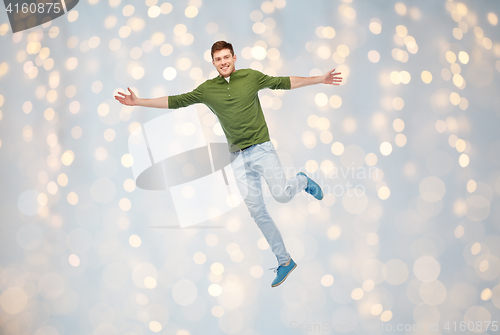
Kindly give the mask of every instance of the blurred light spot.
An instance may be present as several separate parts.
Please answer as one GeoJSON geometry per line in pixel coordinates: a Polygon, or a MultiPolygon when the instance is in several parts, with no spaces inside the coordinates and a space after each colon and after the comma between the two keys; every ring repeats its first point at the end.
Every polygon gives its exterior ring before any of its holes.
{"type": "Polygon", "coordinates": [[[217,245],[218,241],[218,237],[217,236],[213,234],[210,234],[205,237],[205,241],[208,246],[213,246],[217,245]]]}
{"type": "Polygon", "coordinates": [[[473,180],[472,179],[467,182],[467,187],[466,185],[467,190],[469,193],[473,193],[476,189],[477,187],[477,183],[473,180]]]}
{"type": "Polygon", "coordinates": [[[213,316],[218,318],[222,317],[225,313],[224,309],[220,306],[214,306],[211,310],[211,312],[213,316]]]}
{"type": "Polygon", "coordinates": [[[161,13],[162,11],[160,7],[156,6],[151,6],[148,10],[148,15],[150,18],[154,18],[158,17],[161,13]]]}
{"type": "Polygon", "coordinates": [[[382,27],[382,23],[380,19],[376,18],[374,18],[370,20],[369,29],[373,34],[380,34],[381,32],[382,27]]]}
{"type": "Polygon", "coordinates": [[[173,7],[170,3],[166,2],[164,3],[160,6],[161,10],[161,13],[164,14],[168,14],[172,11],[173,7]]]}
{"type": "Polygon", "coordinates": [[[39,193],[37,197],[37,201],[41,206],[45,206],[48,202],[48,198],[46,194],[42,193],[39,193]]]}
{"type": "Polygon", "coordinates": [[[338,108],[342,105],[342,101],[341,97],[337,95],[334,95],[330,97],[329,102],[331,107],[334,108],[338,108]]]}
{"type": "Polygon", "coordinates": [[[461,238],[464,234],[465,230],[463,226],[461,225],[460,225],[456,227],[454,231],[454,236],[457,238],[461,238]]]}
{"type": "Polygon", "coordinates": [[[252,57],[258,60],[262,60],[266,58],[267,54],[267,52],[265,48],[261,46],[256,45],[251,49],[251,53],[252,57]]]}
{"type": "Polygon", "coordinates": [[[491,25],[496,26],[498,23],[498,18],[496,14],[491,12],[489,13],[488,13],[487,17],[488,21],[491,25]]]}
{"type": "Polygon", "coordinates": [[[375,286],[375,284],[373,280],[372,279],[368,279],[363,282],[362,288],[363,290],[368,292],[372,290],[375,286]]]}
{"type": "MultiPolygon", "coordinates": [[[[23,103],[23,111],[25,114],[29,114],[32,110],[33,105],[32,104],[30,101],[27,101],[23,103]]],[[[0,103],[1,101],[3,105],[3,97],[2,97],[0,103]]],[[[1,103],[0,105],[1,107],[1,103]]]]}
{"type": "Polygon", "coordinates": [[[320,133],[320,138],[321,142],[326,144],[330,143],[333,139],[333,134],[329,131],[324,131],[320,133]]]}
{"type": "Polygon", "coordinates": [[[477,242],[475,243],[471,246],[471,254],[474,255],[478,255],[481,250],[481,244],[477,242]]]}
{"type": "Polygon", "coordinates": [[[470,161],[469,158],[470,157],[466,154],[461,154],[459,158],[459,165],[464,168],[468,166],[470,161]]]}
{"type": "Polygon", "coordinates": [[[78,59],[75,57],[70,57],[66,62],[66,68],[69,70],[73,70],[77,67],[78,63],[78,59]]]}
{"type": "Polygon", "coordinates": [[[66,174],[62,173],[58,175],[57,180],[58,184],[63,187],[67,186],[68,182],[68,178],[66,174]]]}
{"type": "Polygon", "coordinates": [[[331,55],[331,51],[329,47],[327,46],[320,46],[317,51],[318,56],[322,59],[328,59],[331,55]]]}
{"type": "Polygon", "coordinates": [[[403,120],[399,119],[395,119],[393,122],[393,127],[396,132],[400,132],[404,130],[405,124],[403,120]]]}
{"type": "Polygon", "coordinates": [[[364,291],[360,288],[355,288],[351,293],[351,298],[354,300],[360,300],[362,299],[364,295],[364,291]]]}
{"type": "Polygon", "coordinates": [[[370,62],[374,63],[378,63],[380,59],[380,55],[378,51],[374,50],[372,50],[368,52],[368,58],[370,62]]]}
{"type": "Polygon", "coordinates": [[[382,312],[380,319],[384,322],[387,322],[391,320],[393,315],[391,311],[389,310],[382,312]]]}
{"type": "Polygon", "coordinates": [[[61,161],[64,165],[68,166],[71,165],[74,160],[75,156],[73,152],[74,151],[68,150],[62,155],[61,160],[61,161]]]}
{"type": "Polygon", "coordinates": [[[392,145],[388,142],[382,142],[380,146],[380,151],[382,155],[387,156],[392,153],[392,145]]]}
{"type": "Polygon", "coordinates": [[[119,30],[119,36],[122,38],[128,38],[126,37],[130,36],[132,29],[128,26],[122,26],[119,30]]]}
{"type": "Polygon", "coordinates": [[[264,237],[263,237],[258,240],[257,244],[259,248],[259,249],[263,250],[267,250],[270,247],[267,241],[264,237]]]}
{"type": "Polygon", "coordinates": [[[479,266],[479,270],[480,272],[484,272],[488,270],[489,266],[489,264],[488,260],[484,260],[480,262],[479,266]]]}
{"type": "Polygon", "coordinates": [[[216,275],[222,275],[222,274],[224,271],[224,266],[220,263],[216,262],[211,265],[211,272],[216,275]]]}
{"type": "Polygon", "coordinates": [[[315,147],[317,142],[316,137],[314,133],[309,131],[305,131],[302,135],[302,141],[305,147],[309,148],[310,149],[315,147]]]}
{"type": "Polygon", "coordinates": [[[207,258],[205,254],[202,252],[198,252],[194,254],[193,259],[195,263],[200,265],[205,263],[207,258]]]}
{"type": "Polygon", "coordinates": [[[217,136],[222,136],[224,133],[222,127],[219,122],[218,122],[214,124],[213,129],[214,134],[219,135],[217,136]]]}
{"type": "Polygon", "coordinates": [[[347,117],[343,120],[342,125],[342,127],[344,131],[348,134],[350,134],[354,132],[357,128],[357,124],[355,119],[352,117],[347,117]]]}
{"type": "Polygon", "coordinates": [[[47,184],[47,191],[51,194],[53,195],[57,193],[58,189],[58,187],[56,183],[52,181],[47,184]]]}
{"type": "Polygon", "coordinates": [[[267,14],[271,14],[270,13],[274,12],[275,8],[274,3],[270,1],[266,1],[262,3],[261,8],[262,12],[263,12],[267,14]]]}
{"type": "Polygon", "coordinates": [[[125,5],[122,10],[122,14],[127,17],[131,16],[134,13],[135,9],[133,5],[125,5]]]}
{"type": "Polygon", "coordinates": [[[109,142],[113,141],[114,140],[116,136],[116,132],[111,128],[109,128],[105,130],[104,135],[104,139],[109,142]]]}
{"type": "Polygon", "coordinates": [[[80,126],[76,126],[72,128],[71,133],[73,138],[77,139],[81,138],[81,137],[83,133],[82,128],[80,126]]]}
{"type": "Polygon", "coordinates": [[[80,264],[80,259],[77,255],[73,254],[71,254],[68,259],[70,265],[74,267],[78,267],[80,264]]]}
{"type": "Polygon", "coordinates": [[[176,36],[180,36],[184,35],[187,31],[187,27],[183,24],[177,24],[174,28],[174,33],[176,36]]]}
{"type": "Polygon", "coordinates": [[[181,191],[182,196],[186,199],[191,199],[194,195],[195,193],[194,188],[188,185],[187,185],[183,187],[181,191]]]}
{"type": "Polygon", "coordinates": [[[398,36],[402,37],[406,37],[408,33],[408,31],[406,27],[402,25],[398,25],[396,28],[396,32],[398,36]]]}
{"type": "Polygon", "coordinates": [[[482,291],[480,297],[481,295],[481,300],[486,301],[492,298],[493,294],[491,289],[487,288],[482,291]]]}
{"type": "Polygon", "coordinates": [[[73,9],[74,10],[72,10],[67,14],[67,18],[69,22],[75,22],[78,18],[79,14],[78,11],[77,11],[73,9]]]}
{"type": "Polygon", "coordinates": [[[156,288],[157,284],[157,282],[155,278],[149,276],[144,278],[144,286],[149,289],[153,289],[156,288]]]}
{"type": "Polygon", "coordinates": [[[115,51],[119,49],[121,45],[121,41],[119,39],[115,38],[109,42],[109,46],[110,50],[115,51]]]}
{"type": "Polygon", "coordinates": [[[78,202],[78,195],[74,192],[70,192],[67,196],[67,201],[72,205],[76,205],[78,202]]]}
{"type": "Polygon", "coordinates": [[[121,162],[124,167],[131,167],[133,163],[133,157],[129,154],[124,154],[121,159],[121,162]]]}
{"type": "Polygon", "coordinates": [[[222,289],[220,285],[216,284],[211,284],[208,289],[208,291],[210,295],[215,297],[219,296],[222,292],[222,289]]]}
{"type": "Polygon", "coordinates": [[[129,178],[124,181],[123,186],[124,190],[128,192],[133,192],[135,190],[136,186],[136,185],[134,180],[129,178]]]}
{"type": "Polygon", "coordinates": [[[386,186],[382,186],[384,187],[379,188],[378,193],[378,195],[381,200],[385,200],[389,198],[390,194],[390,189],[386,186]]]}
{"type": "Polygon", "coordinates": [[[370,312],[371,314],[376,316],[377,315],[381,314],[383,310],[383,306],[380,304],[375,304],[371,307],[370,312]]]}
{"type": "Polygon", "coordinates": [[[109,29],[113,28],[116,24],[117,23],[117,19],[116,16],[112,15],[110,15],[105,18],[104,23],[105,28],[109,29]]]}
{"type": "Polygon", "coordinates": [[[413,267],[413,271],[415,275],[420,281],[425,282],[431,282],[437,279],[440,273],[441,268],[439,262],[434,258],[430,256],[422,256],[416,260],[413,267]]]}
{"type": "Polygon", "coordinates": [[[9,27],[7,23],[3,23],[5,24],[0,25],[0,35],[4,35],[9,31],[9,27]]]}
{"type": "Polygon", "coordinates": [[[257,266],[253,266],[250,270],[250,274],[255,278],[259,278],[263,276],[264,271],[261,266],[255,265],[257,266]]]}
{"type": "Polygon", "coordinates": [[[392,105],[394,109],[399,110],[403,109],[404,105],[404,101],[403,99],[399,97],[395,97],[392,102],[392,105]]]}
{"type": "Polygon", "coordinates": [[[395,10],[397,14],[402,16],[406,15],[407,11],[407,9],[406,5],[400,2],[399,2],[395,4],[395,10]]]}
{"type": "Polygon", "coordinates": [[[333,39],[335,37],[336,33],[334,28],[329,26],[328,27],[324,27],[322,30],[322,34],[324,38],[331,39],[333,39]]]}
{"type": "Polygon", "coordinates": [[[399,134],[397,134],[395,138],[395,143],[398,147],[402,147],[407,144],[407,139],[405,135],[401,133],[399,134]]]}
{"type": "Polygon", "coordinates": [[[172,67],[167,67],[163,72],[163,77],[167,80],[171,81],[172,80],[176,77],[177,73],[177,71],[172,67]]]}
{"type": "Polygon", "coordinates": [[[456,61],[456,57],[455,53],[451,51],[447,51],[445,55],[447,61],[451,64],[455,63],[456,61]]]}
{"type": "Polygon", "coordinates": [[[28,296],[24,290],[20,287],[12,286],[4,290],[0,296],[0,305],[7,314],[13,315],[17,314],[21,312],[26,308],[28,301],[28,296]]]}
{"type": "Polygon", "coordinates": [[[140,79],[144,76],[145,72],[144,68],[140,67],[141,66],[137,66],[133,68],[132,72],[132,76],[135,80],[139,80],[140,79]]]}
{"type": "Polygon", "coordinates": [[[308,160],[305,165],[307,172],[312,173],[316,172],[318,169],[318,163],[314,160],[308,160]]]}
{"type": "Polygon", "coordinates": [[[132,247],[136,248],[140,247],[142,242],[140,237],[137,235],[131,235],[129,238],[129,243],[132,247]]]}
{"type": "Polygon", "coordinates": [[[119,202],[119,208],[123,211],[127,211],[131,209],[131,201],[127,198],[121,198],[119,202]]]}
{"type": "Polygon", "coordinates": [[[162,326],[160,322],[156,321],[150,321],[149,324],[149,329],[154,332],[160,332],[162,330],[162,326]]]}
{"type": "Polygon", "coordinates": [[[331,225],[327,231],[327,235],[331,240],[335,240],[339,238],[341,235],[341,230],[340,226],[334,225],[332,227],[331,225]]]}
{"type": "Polygon", "coordinates": [[[315,103],[319,106],[326,106],[328,103],[328,97],[323,93],[317,93],[315,97],[315,103]]]}
{"type": "MultiPolygon", "coordinates": [[[[173,51],[173,47],[169,44],[163,44],[160,49],[160,53],[164,56],[166,56],[170,55],[173,51]]],[[[165,76],[165,71],[164,74],[165,76]]]]}
{"type": "Polygon", "coordinates": [[[332,275],[328,274],[326,275],[324,275],[321,279],[321,284],[325,287],[329,287],[333,285],[334,281],[334,277],[332,275]]]}

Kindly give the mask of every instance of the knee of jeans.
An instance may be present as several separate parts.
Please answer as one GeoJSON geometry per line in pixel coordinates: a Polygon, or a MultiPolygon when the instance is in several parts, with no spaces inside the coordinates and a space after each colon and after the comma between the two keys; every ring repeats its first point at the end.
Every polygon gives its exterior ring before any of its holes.
{"type": "Polygon", "coordinates": [[[282,193],[278,194],[273,194],[274,199],[278,202],[283,203],[287,203],[292,199],[285,193],[282,193]]]}
{"type": "Polygon", "coordinates": [[[290,197],[289,190],[290,189],[282,187],[277,185],[273,187],[272,187],[270,191],[274,199],[278,202],[282,203],[286,203],[290,201],[292,197],[290,197]]]}

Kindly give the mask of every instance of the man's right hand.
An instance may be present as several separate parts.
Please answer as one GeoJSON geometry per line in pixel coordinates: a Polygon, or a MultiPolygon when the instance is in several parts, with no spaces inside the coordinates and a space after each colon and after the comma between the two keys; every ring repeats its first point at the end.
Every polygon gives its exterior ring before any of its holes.
{"type": "Polygon", "coordinates": [[[117,100],[124,105],[131,106],[136,106],[138,102],[138,99],[134,92],[128,87],[127,88],[130,93],[129,95],[128,95],[124,93],[118,92],[121,96],[115,96],[116,101],[117,100]]]}

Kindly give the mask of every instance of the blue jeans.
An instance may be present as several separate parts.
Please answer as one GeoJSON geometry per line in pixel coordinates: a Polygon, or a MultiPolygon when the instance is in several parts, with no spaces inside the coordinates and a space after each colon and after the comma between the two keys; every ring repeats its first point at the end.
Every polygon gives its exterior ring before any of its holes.
{"type": "Polygon", "coordinates": [[[265,179],[272,195],[278,202],[285,203],[289,202],[295,195],[306,188],[307,184],[307,180],[305,176],[300,175],[287,179],[285,175],[278,156],[272,143],[268,141],[266,142],[254,145],[242,151],[231,153],[231,164],[240,193],[246,204],[251,216],[259,227],[271,248],[272,252],[276,255],[279,265],[283,264],[290,260],[290,256],[287,252],[280,232],[267,210],[264,201],[261,184],[261,175],[265,179]]]}

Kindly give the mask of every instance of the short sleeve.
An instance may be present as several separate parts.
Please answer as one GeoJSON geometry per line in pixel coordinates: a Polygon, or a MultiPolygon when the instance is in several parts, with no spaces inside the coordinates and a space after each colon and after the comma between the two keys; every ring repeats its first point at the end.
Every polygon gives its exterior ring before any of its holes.
{"type": "Polygon", "coordinates": [[[168,96],[168,109],[176,109],[189,106],[198,103],[202,103],[203,91],[202,85],[197,87],[197,88],[190,92],[178,95],[168,96]]]}
{"type": "Polygon", "coordinates": [[[291,85],[290,78],[288,77],[277,77],[269,76],[258,71],[255,71],[255,75],[258,77],[258,81],[259,89],[269,88],[274,90],[279,89],[289,90],[291,89],[291,85]]]}

